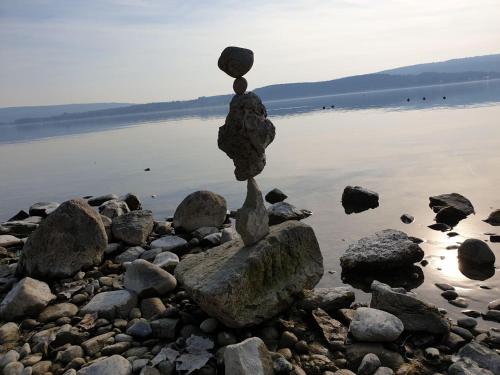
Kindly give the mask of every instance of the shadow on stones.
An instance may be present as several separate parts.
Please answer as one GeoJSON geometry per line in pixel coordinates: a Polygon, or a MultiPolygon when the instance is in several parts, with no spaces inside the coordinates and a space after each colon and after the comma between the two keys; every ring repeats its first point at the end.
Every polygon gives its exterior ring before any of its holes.
{"type": "Polygon", "coordinates": [[[494,264],[490,264],[476,265],[469,262],[463,261],[465,260],[458,259],[458,267],[461,273],[469,279],[483,281],[489,279],[495,275],[495,269],[494,264]]]}
{"type": "Polygon", "coordinates": [[[342,271],[341,277],[344,283],[350,284],[350,285],[367,293],[371,293],[371,285],[374,280],[376,280],[389,285],[394,288],[402,287],[408,290],[414,289],[420,286],[424,281],[424,274],[421,267],[413,265],[413,266],[402,268],[376,272],[372,272],[364,270],[360,270],[342,271]]]}
{"type": "Polygon", "coordinates": [[[377,208],[379,205],[378,201],[370,204],[355,204],[344,202],[342,202],[342,205],[346,214],[349,215],[355,213],[360,213],[368,210],[377,208]]]}

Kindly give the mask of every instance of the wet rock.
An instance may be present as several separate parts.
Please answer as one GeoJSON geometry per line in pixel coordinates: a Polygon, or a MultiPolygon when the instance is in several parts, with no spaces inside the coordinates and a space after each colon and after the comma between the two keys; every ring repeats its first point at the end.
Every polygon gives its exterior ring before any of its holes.
{"type": "Polygon", "coordinates": [[[371,308],[360,307],[356,311],[354,318],[350,323],[349,330],[356,339],[360,341],[371,342],[391,342],[396,340],[404,330],[404,326],[400,319],[393,315],[384,311],[371,308]]]}
{"type": "Polygon", "coordinates": [[[379,206],[379,197],[377,193],[364,188],[359,186],[347,186],[344,190],[342,196],[342,204],[347,214],[361,212],[371,208],[375,208],[379,206]]]}
{"type": "Polygon", "coordinates": [[[500,355],[493,350],[476,342],[472,342],[462,347],[458,352],[457,355],[463,358],[468,358],[477,363],[481,367],[490,370],[494,374],[500,374],[500,355]]]}
{"type": "Polygon", "coordinates": [[[303,298],[296,303],[298,307],[309,311],[320,308],[333,315],[339,309],[349,307],[355,298],[354,290],[350,287],[335,287],[333,288],[317,288],[310,290],[303,290],[303,298]]]}
{"type": "Polygon", "coordinates": [[[444,283],[435,283],[435,286],[444,291],[454,291],[455,289],[452,285],[444,283]]]}
{"type": "Polygon", "coordinates": [[[242,327],[256,324],[278,314],[292,303],[296,294],[305,289],[312,289],[322,276],[323,272],[322,256],[312,228],[299,222],[290,221],[271,228],[269,235],[254,245],[245,247],[241,241],[230,242],[202,253],[186,256],[175,269],[176,277],[193,299],[208,313],[229,327],[242,327]]]}
{"type": "Polygon", "coordinates": [[[468,303],[466,299],[461,297],[459,297],[448,301],[449,303],[453,305],[461,308],[465,308],[468,307],[468,303]]]}
{"type": "Polygon", "coordinates": [[[480,240],[476,239],[467,239],[462,243],[458,249],[458,256],[461,260],[479,265],[486,264],[493,264],[495,261],[495,256],[489,246],[484,242],[480,240]]]}
{"type": "Polygon", "coordinates": [[[209,191],[197,191],[187,196],[179,205],[174,214],[173,224],[175,228],[181,228],[188,232],[191,232],[202,227],[220,227],[225,221],[227,210],[226,200],[221,196],[209,191]]]}
{"type": "Polygon", "coordinates": [[[495,321],[500,323],[500,311],[496,310],[488,310],[486,313],[482,314],[482,316],[484,320],[488,320],[495,321]]]}
{"type": "Polygon", "coordinates": [[[280,190],[281,189],[274,188],[266,194],[265,199],[268,203],[273,204],[281,202],[285,200],[285,199],[289,197],[280,190]]]}
{"type": "Polygon", "coordinates": [[[137,305],[137,297],[135,293],[132,293],[126,290],[118,290],[114,291],[103,292],[94,296],[90,302],[81,309],[81,314],[88,314],[97,313],[100,318],[113,319],[119,317],[124,318],[128,318],[131,309],[137,305]]]}
{"type": "Polygon", "coordinates": [[[128,193],[118,199],[121,201],[124,201],[127,205],[128,207],[131,211],[142,210],[142,204],[138,196],[132,193],[128,193]]]}
{"type": "Polygon", "coordinates": [[[424,253],[420,246],[409,240],[408,236],[404,232],[388,229],[376,233],[373,235],[360,239],[357,243],[350,245],[341,257],[340,262],[343,270],[365,269],[371,272],[378,270],[387,270],[393,268],[407,267],[423,259],[424,253]]]}
{"type": "Polygon", "coordinates": [[[473,338],[474,337],[472,333],[467,329],[461,327],[453,326],[450,331],[460,336],[467,341],[471,341],[473,338]]]}
{"type": "Polygon", "coordinates": [[[29,209],[29,215],[31,216],[35,216],[46,217],[56,209],[59,207],[59,203],[55,202],[40,202],[32,205],[29,209]]]}
{"type": "Polygon", "coordinates": [[[71,317],[75,316],[78,312],[78,307],[71,303],[61,303],[46,307],[40,314],[38,317],[38,320],[43,323],[54,321],[62,317],[71,317]]]}
{"type": "Polygon", "coordinates": [[[32,277],[51,278],[70,277],[83,268],[99,264],[101,262],[104,251],[107,245],[107,236],[102,222],[98,214],[83,200],[70,200],[60,205],[52,214],[48,216],[30,236],[22,251],[16,272],[20,275],[27,275],[32,277]]]}
{"type": "Polygon", "coordinates": [[[159,295],[161,296],[175,289],[177,285],[177,281],[171,274],[159,267],[143,259],[138,259],[127,265],[124,277],[124,285],[127,290],[130,290],[136,293],[140,296],[155,295],[159,295]]]}
{"type": "Polygon", "coordinates": [[[252,68],[254,59],[254,55],[252,50],[239,47],[231,46],[225,48],[221,54],[218,60],[218,67],[224,72],[230,76],[234,78],[238,78],[243,76],[252,68]]]}
{"type": "Polygon", "coordinates": [[[400,290],[394,290],[387,285],[374,280],[372,284],[372,297],[370,307],[386,311],[398,317],[403,323],[405,330],[410,331],[419,331],[428,332],[434,334],[446,334],[449,330],[449,325],[446,320],[441,315],[436,307],[418,299],[415,297],[400,290]]]}
{"type": "Polygon", "coordinates": [[[499,310],[500,312],[500,299],[498,299],[491,301],[488,305],[488,309],[491,310],[499,310]]]}
{"type": "Polygon", "coordinates": [[[12,322],[8,322],[0,326],[0,345],[1,345],[12,342],[17,342],[19,339],[19,329],[18,325],[12,322]]]}
{"type": "Polygon", "coordinates": [[[407,214],[403,214],[400,218],[401,221],[406,224],[410,224],[414,221],[414,217],[411,215],[407,214]]]}
{"type": "Polygon", "coordinates": [[[445,291],[441,293],[441,296],[446,299],[449,300],[453,300],[457,298],[458,297],[458,293],[456,291],[452,290],[445,290],[445,291]]]}
{"type": "Polygon", "coordinates": [[[434,223],[436,224],[429,225],[428,228],[438,231],[444,232],[449,231],[452,229],[448,224],[442,223],[434,223]]]}
{"type": "Polygon", "coordinates": [[[51,292],[50,288],[46,283],[27,277],[17,283],[5,297],[0,304],[0,318],[6,321],[33,316],[37,314],[47,306],[50,302],[56,298],[51,292]]]}
{"type": "Polygon", "coordinates": [[[133,246],[135,247],[130,247],[126,250],[117,256],[115,258],[115,262],[123,263],[127,262],[131,262],[139,258],[144,253],[145,249],[139,246],[133,246]]]}
{"type": "Polygon", "coordinates": [[[448,375],[494,375],[490,370],[484,369],[480,367],[473,361],[469,359],[464,359],[458,361],[454,363],[449,367],[447,371],[448,375]]]}
{"type": "Polygon", "coordinates": [[[368,354],[375,354],[379,359],[382,365],[393,369],[397,369],[405,362],[399,353],[386,349],[383,345],[374,343],[356,343],[345,346],[345,355],[348,361],[348,368],[354,371],[356,371],[359,367],[363,358],[368,354]]]}
{"type": "Polygon", "coordinates": [[[111,201],[105,202],[103,205],[99,206],[99,213],[102,215],[111,219],[118,217],[130,212],[130,210],[126,203],[122,201],[117,200],[113,200],[111,201]]]}
{"type": "Polygon", "coordinates": [[[484,221],[493,226],[500,226],[500,209],[497,209],[490,213],[487,219],[483,220],[484,221]]]}
{"type": "Polygon", "coordinates": [[[256,176],[264,169],[266,162],[265,148],[274,140],[275,134],[275,127],[267,117],[266,109],[257,95],[251,92],[241,95],[237,95],[232,98],[230,105],[230,110],[224,125],[219,128],[218,139],[218,146],[223,151],[233,160],[235,167],[235,175],[237,180],[243,181],[256,176]]]}
{"type": "Polygon", "coordinates": [[[264,237],[269,233],[269,219],[268,215],[261,192],[256,182],[252,177],[247,182],[247,193],[245,201],[242,207],[237,211],[236,222],[236,230],[241,237],[246,246],[252,245],[264,237]]]}
{"type": "Polygon", "coordinates": [[[274,373],[271,356],[265,344],[260,338],[252,337],[238,344],[228,345],[224,351],[224,357],[225,373],[233,375],[273,375],[274,373]]]}
{"type": "Polygon", "coordinates": [[[286,202],[279,202],[268,207],[267,211],[269,216],[269,225],[275,225],[291,220],[301,220],[306,218],[312,215],[312,212],[304,209],[299,209],[291,204],[286,202]]]}
{"type": "Polygon", "coordinates": [[[377,355],[372,353],[369,353],[364,356],[357,371],[358,375],[370,375],[374,374],[377,369],[381,366],[381,363],[377,355]]]}
{"type": "Polygon", "coordinates": [[[87,203],[91,206],[100,206],[107,201],[116,200],[120,198],[116,195],[114,194],[107,194],[105,195],[99,196],[88,199],[87,203]]]}
{"type": "Polygon", "coordinates": [[[123,357],[119,355],[115,355],[96,362],[88,366],[81,369],[77,372],[77,375],[104,375],[102,374],[111,375],[130,375],[132,372],[132,367],[129,361],[123,357]]]}
{"type": "Polygon", "coordinates": [[[437,212],[441,209],[448,206],[452,207],[461,212],[466,216],[475,213],[474,208],[472,204],[468,199],[461,195],[457,193],[453,193],[449,194],[445,194],[434,196],[429,197],[430,202],[429,206],[437,212]]]}
{"type": "Polygon", "coordinates": [[[440,209],[437,213],[434,220],[438,223],[443,223],[453,227],[459,223],[463,219],[468,216],[462,211],[452,206],[447,206],[440,209]]]}
{"type": "Polygon", "coordinates": [[[115,238],[132,245],[140,245],[145,244],[148,237],[152,231],[154,225],[153,216],[150,211],[141,210],[139,211],[133,211],[117,217],[113,219],[112,228],[112,232],[115,238]]]}

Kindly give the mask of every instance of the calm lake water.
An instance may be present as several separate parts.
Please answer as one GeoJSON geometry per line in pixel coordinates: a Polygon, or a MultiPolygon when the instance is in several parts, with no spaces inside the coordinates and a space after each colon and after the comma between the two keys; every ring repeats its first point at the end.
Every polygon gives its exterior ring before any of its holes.
{"type": "MultiPolygon", "coordinates": [[[[398,229],[425,240],[422,246],[429,264],[422,268],[424,278],[415,283],[415,291],[429,301],[447,309],[453,318],[461,317],[460,308],[452,306],[441,297],[434,282],[446,282],[455,286],[459,294],[470,301],[469,308],[486,311],[487,302],[500,297],[500,243],[490,244],[497,257],[496,274],[485,280],[471,280],[459,270],[455,250],[445,249],[470,237],[489,240],[488,232],[500,234],[500,227],[493,227],[481,221],[495,208],[500,208],[500,86],[499,82],[470,89],[466,86],[430,88],[352,95],[348,98],[327,97],[268,104],[269,114],[277,129],[276,139],[267,149],[268,164],[257,180],[264,193],[277,186],[287,194],[290,203],[315,213],[304,221],[313,226],[322,249],[326,272],[319,286],[335,286],[343,284],[339,258],[349,244],[376,231],[389,228],[398,229]],[[434,214],[427,204],[429,195],[457,192],[469,197],[477,212],[454,228],[461,236],[451,238],[426,227],[433,223],[434,214]],[[357,214],[346,215],[340,201],[345,185],[360,185],[380,193],[380,207],[357,214]],[[400,216],[404,213],[412,214],[416,220],[408,225],[401,223],[400,216]],[[365,105],[347,105],[348,101],[365,105]]],[[[237,209],[243,203],[246,185],[234,179],[232,161],[217,148],[217,130],[225,120],[218,108],[205,115],[173,116],[155,121],[114,123],[100,127],[95,124],[54,124],[25,127],[0,127],[0,220],[4,220],[37,201],[62,201],[78,196],[133,192],[140,196],[146,208],[152,210],[158,218],[171,216],[182,199],[192,191],[205,189],[219,193],[226,198],[231,209],[237,209]]],[[[356,297],[367,302],[370,297],[358,288],[356,297]]]]}

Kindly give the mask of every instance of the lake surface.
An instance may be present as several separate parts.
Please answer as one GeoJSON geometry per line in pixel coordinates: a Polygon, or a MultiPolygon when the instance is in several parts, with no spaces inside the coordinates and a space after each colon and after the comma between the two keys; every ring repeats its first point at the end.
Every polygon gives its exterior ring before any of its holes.
{"type": "MultiPolygon", "coordinates": [[[[500,227],[493,227],[482,221],[494,208],[500,208],[500,84],[496,82],[477,86],[439,87],[351,95],[349,102],[366,103],[358,106],[337,105],[332,109],[332,102],[340,103],[338,96],[297,100],[268,105],[270,117],[276,127],[276,139],[267,149],[267,167],[256,179],[264,193],[277,186],[285,192],[290,203],[315,213],[304,221],[314,228],[323,253],[326,272],[319,286],[337,286],[343,283],[338,259],[348,245],[379,230],[393,228],[426,240],[422,245],[428,265],[422,267],[424,278],[414,282],[415,291],[429,301],[448,310],[450,317],[461,317],[460,308],[452,306],[441,297],[434,282],[446,282],[455,286],[459,294],[469,300],[469,308],[486,311],[487,302],[500,297],[500,243],[489,243],[497,257],[495,275],[485,280],[471,280],[459,270],[456,256],[457,250],[445,249],[467,238],[489,239],[488,232],[500,234],[500,227]],[[428,196],[452,192],[462,193],[473,202],[476,212],[453,229],[461,235],[453,238],[426,227],[433,223],[434,214],[428,205],[428,196]],[[379,192],[380,207],[357,214],[346,215],[340,201],[345,185],[360,185],[379,192]],[[413,215],[416,221],[409,225],[401,223],[400,216],[405,213],[413,215]],[[383,97],[390,98],[388,104],[370,105],[383,97]]],[[[217,148],[217,132],[225,117],[215,109],[205,115],[175,116],[158,120],[107,124],[100,127],[96,124],[53,124],[43,127],[0,127],[0,220],[4,220],[37,201],[60,201],[87,195],[134,192],[140,196],[145,207],[152,210],[157,218],[170,217],[183,197],[196,190],[210,190],[225,196],[231,209],[236,209],[243,204],[246,185],[234,179],[232,161],[217,148]]],[[[359,301],[369,301],[369,296],[359,289],[356,293],[359,301]]]]}

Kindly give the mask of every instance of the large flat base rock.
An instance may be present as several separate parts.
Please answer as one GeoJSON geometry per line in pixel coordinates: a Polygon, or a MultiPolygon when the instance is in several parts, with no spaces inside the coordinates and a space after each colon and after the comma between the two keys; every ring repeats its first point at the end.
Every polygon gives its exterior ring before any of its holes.
{"type": "Polygon", "coordinates": [[[294,221],[290,221],[271,227],[270,232],[265,238],[253,245],[245,247],[241,239],[235,240],[201,253],[185,257],[176,268],[175,275],[177,279],[196,302],[209,314],[215,317],[227,326],[238,328],[257,324],[278,314],[290,306],[296,295],[304,289],[312,289],[322,277],[324,271],[322,255],[313,229],[308,225],[294,221]]]}

